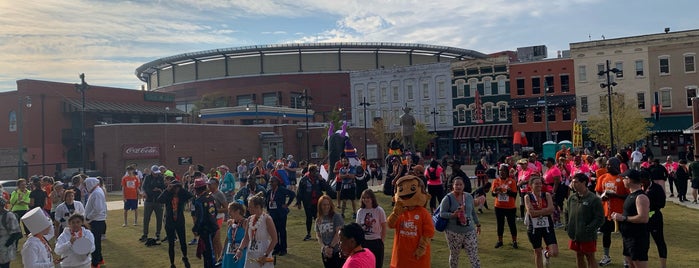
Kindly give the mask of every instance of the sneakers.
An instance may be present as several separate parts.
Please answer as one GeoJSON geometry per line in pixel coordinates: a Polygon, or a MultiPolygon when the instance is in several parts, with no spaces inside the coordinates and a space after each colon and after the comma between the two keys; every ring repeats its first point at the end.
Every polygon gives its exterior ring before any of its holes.
{"type": "Polygon", "coordinates": [[[668,196],[670,197],[674,197],[674,193],[672,193],[668,196]]]}
{"type": "Polygon", "coordinates": [[[611,263],[611,258],[609,256],[605,255],[604,255],[602,259],[600,260],[599,265],[601,266],[605,266],[611,263]]]}
{"type": "Polygon", "coordinates": [[[502,241],[498,241],[495,245],[495,248],[499,248],[503,246],[503,242],[502,241]]]}
{"type": "Polygon", "coordinates": [[[191,266],[189,262],[187,257],[182,257],[182,260],[185,266],[185,268],[191,268],[191,266]]]}
{"type": "Polygon", "coordinates": [[[543,250],[542,253],[543,264],[548,266],[550,263],[550,257],[548,253],[548,250],[543,250]]]}
{"type": "Polygon", "coordinates": [[[161,239],[159,235],[156,235],[155,241],[156,240],[157,241],[161,241],[161,239]]]}
{"type": "Polygon", "coordinates": [[[143,235],[139,240],[140,242],[144,242],[148,239],[146,235],[143,235]]]}
{"type": "Polygon", "coordinates": [[[311,236],[310,235],[306,235],[303,240],[303,241],[307,241],[311,240],[311,236]]]}
{"type": "Polygon", "coordinates": [[[168,240],[168,237],[167,236],[160,241],[163,242],[164,242],[168,240]]]}
{"type": "Polygon", "coordinates": [[[512,247],[515,249],[518,249],[518,245],[517,241],[513,241],[512,243],[512,247]]]}
{"type": "Polygon", "coordinates": [[[357,217],[356,213],[353,213],[352,215],[352,219],[356,219],[356,215],[357,217]]]}
{"type": "Polygon", "coordinates": [[[197,245],[198,241],[196,238],[193,239],[187,244],[192,245],[197,245]]]}
{"type": "Polygon", "coordinates": [[[483,210],[482,209],[478,209],[479,214],[483,214],[483,210]]]}
{"type": "Polygon", "coordinates": [[[123,225],[122,223],[122,227],[126,227],[128,225],[124,223],[123,225]]]}

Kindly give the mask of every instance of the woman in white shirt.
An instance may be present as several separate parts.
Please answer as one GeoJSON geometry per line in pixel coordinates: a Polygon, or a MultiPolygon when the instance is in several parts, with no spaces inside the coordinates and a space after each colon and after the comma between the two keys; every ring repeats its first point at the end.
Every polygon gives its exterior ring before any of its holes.
{"type": "Polygon", "coordinates": [[[68,225],[68,220],[72,214],[79,214],[84,216],[85,212],[85,209],[82,203],[74,200],[75,194],[74,190],[65,190],[63,197],[63,203],[59,204],[56,208],[55,213],[55,220],[60,223],[60,231],[69,226],[68,225]]]}
{"type": "Polygon", "coordinates": [[[357,212],[356,222],[361,226],[364,231],[365,237],[365,241],[361,246],[369,250],[374,254],[376,262],[376,268],[381,268],[383,264],[384,252],[384,241],[385,241],[387,225],[385,212],[378,203],[375,194],[370,188],[362,192],[361,197],[361,207],[357,212]]]}

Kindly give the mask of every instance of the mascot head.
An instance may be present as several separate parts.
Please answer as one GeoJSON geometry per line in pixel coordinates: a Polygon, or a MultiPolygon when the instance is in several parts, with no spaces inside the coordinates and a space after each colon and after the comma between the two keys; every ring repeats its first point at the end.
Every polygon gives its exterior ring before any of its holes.
{"type": "Polygon", "coordinates": [[[424,185],[423,181],[419,178],[415,176],[411,175],[407,175],[400,178],[396,181],[396,192],[393,200],[400,200],[404,206],[426,206],[430,196],[427,192],[424,185]]]}

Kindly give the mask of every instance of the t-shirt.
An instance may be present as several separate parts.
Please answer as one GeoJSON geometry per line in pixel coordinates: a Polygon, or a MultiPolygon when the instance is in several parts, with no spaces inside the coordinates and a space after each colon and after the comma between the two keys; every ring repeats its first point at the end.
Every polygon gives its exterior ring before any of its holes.
{"type": "MultiPolygon", "coordinates": [[[[624,185],[622,178],[618,175],[611,175],[610,173],[606,173],[599,178],[595,188],[595,191],[600,194],[602,194],[606,191],[612,191],[619,195],[625,196],[629,194],[628,189],[624,185]]],[[[611,212],[623,213],[623,204],[626,199],[614,197],[610,197],[609,199],[602,201],[605,213],[605,216],[609,219],[611,219],[611,212]]]]}
{"type": "Polygon", "coordinates": [[[417,259],[414,254],[421,238],[432,238],[435,232],[434,225],[430,214],[425,207],[416,207],[415,209],[407,210],[397,217],[395,234],[392,255],[390,265],[392,267],[430,267],[431,255],[430,243],[427,243],[425,255],[417,259]]]}
{"type": "Polygon", "coordinates": [[[42,190],[34,190],[30,192],[29,198],[34,200],[33,206],[30,207],[30,209],[37,207],[43,207],[45,204],[47,197],[46,193],[42,190]]]}
{"type": "Polygon", "coordinates": [[[561,174],[562,176],[560,169],[557,168],[559,167],[553,166],[547,170],[544,176],[544,181],[545,187],[541,190],[548,192],[552,192],[553,190],[554,185],[553,185],[555,182],[554,178],[558,176],[560,181],[561,174]]]}
{"type": "Polygon", "coordinates": [[[442,183],[441,176],[443,172],[443,168],[440,166],[435,167],[437,168],[427,167],[425,170],[424,174],[427,179],[427,184],[430,185],[442,185],[442,183]]]}
{"type": "Polygon", "coordinates": [[[138,188],[140,187],[140,183],[138,177],[134,176],[124,176],[122,179],[121,185],[123,190],[124,199],[138,199],[138,188]]]}
{"type": "Polygon", "coordinates": [[[52,199],[50,198],[48,198],[50,196],[53,189],[52,185],[51,184],[47,184],[47,185],[42,186],[42,188],[46,194],[47,198],[45,200],[44,205],[42,208],[45,210],[46,210],[50,211],[52,207],[52,199]]]}
{"type": "MultiPolygon", "coordinates": [[[[525,169],[527,170],[521,170],[523,169],[518,170],[517,175],[517,182],[519,183],[523,181],[524,181],[528,182],[532,175],[536,173],[536,171],[529,168],[525,169]]],[[[525,193],[530,191],[530,187],[528,183],[520,187],[520,192],[525,193]]]]}
{"type": "Polygon", "coordinates": [[[699,161],[695,161],[688,165],[690,174],[692,179],[699,179],[699,161]]]}
{"type": "Polygon", "coordinates": [[[517,188],[514,179],[510,178],[505,179],[497,178],[493,181],[491,192],[495,194],[495,207],[508,209],[515,208],[515,204],[516,198],[511,196],[506,193],[499,193],[496,189],[500,188],[507,189],[508,192],[513,193],[511,192],[517,193],[517,188]]]}
{"type": "Polygon", "coordinates": [[[344,225],[344,221],[341,215],[336,212],[332,218],[323,217],[316,222],[315,229],[321,241],[325,245],[330,245],[336,233],[336,229],[338,230],[344,225]]]}
{"type": "Polygon", "coordinates": [[[341,268],[366,268],[375,267],[375,255],[368,249],[365,248],[351,255],[345,262],[341,268]]]}
{"type": "Polygon", "coordinates": [[[383,226],[386,222],[386,217],[385,212],[379,205],[375,208],[360,208],[357,213],[356,222],[361,226],[364,231],[366,240],[374,240],[381,239],[381,235],[383,226]]]}
{"type": "MultiPolygon", "coordinates": [[[[217,208],[227,208],[228,205],[226,199],[225,195],[219,190],[215,191],[217,192],[211,192],[211,196],[212,196],[216,204],[217,208]]],[[[225,217],[225,213],[217,213],[217,219],[222,219],[225,217]]]]}

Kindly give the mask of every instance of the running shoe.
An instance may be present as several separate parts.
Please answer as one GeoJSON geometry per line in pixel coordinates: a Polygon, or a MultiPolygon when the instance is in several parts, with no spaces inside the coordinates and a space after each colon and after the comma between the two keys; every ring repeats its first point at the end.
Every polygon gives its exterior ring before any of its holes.
{"type": "Polygon", "coordinates": [[[600,259],[599,265],[601,266],[605,266],[611,263],[612,261],[610,257],[606,255],[605,254],[601,260],[600,259]]]}

